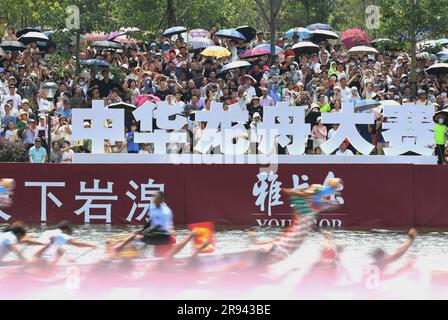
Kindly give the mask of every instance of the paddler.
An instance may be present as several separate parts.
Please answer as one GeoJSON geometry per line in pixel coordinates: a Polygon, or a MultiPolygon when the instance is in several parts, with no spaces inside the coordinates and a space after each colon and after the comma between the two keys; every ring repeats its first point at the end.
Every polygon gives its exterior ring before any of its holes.
{"type": "Polygon", "coordinates": [[[169,245],[173,243],[173,237],[174,233],[173,224],[173,213],[169,206],[165,203],[165,196],[164,192],[160,191],[156,194],[153,205],[151,203],[148,213],[148,221],[144,226],[144,227],[135,231],[126,239],[114,247],[113,250],[117,254],[125,248],[130,243],[134,241],[140,241],[147,245],[169,245]]]}
{"type": "Polygon", "coordinates": [[[417,235],[417,230],[413,228],[408,231],[407,236],[408,234],[408,239],[399,247],[395,253],[391,254],[387,254],[382,248],[378,248],[373,251],[371,255],[374,260],[372,264],[377,267],[378,267],[383,276],[392,277],[399,273],[403,272],[402,268],[397,272],[388,275],[384,274],[384,272],[387,266],[401,258],[407,251],[411,246],[415,240],[417,235]]]}
{"type": "Polygon", "coordinates": [[[45,244],[30,237],[30,236],[27,232],[25,225],[21,222],[14,222],[3,230],[0,234],[0,264],[5,256],[10,252],[14,252],[18,256],[20,260],[26,262],[27,260],[23,254],[23,251],[18,244],[20,243],[24,243],[32,245],[45,245],[45,244]]]}
{"type": "Polygon", "coordinates": [[[69,245],[86,248],[96,248],[97,246],[90,243],[77,240],[72,237],[73,229],[72,225],[67,221],[62,221],[57,225],[56,229],[47,231],[42,234],[41,239],[47,242],[45,246],[35,253],[32,259],[36,262],[47,262],[52,264],[56,264],[60,259],[63,255],[65,251],[64,246],[69,245]]]}

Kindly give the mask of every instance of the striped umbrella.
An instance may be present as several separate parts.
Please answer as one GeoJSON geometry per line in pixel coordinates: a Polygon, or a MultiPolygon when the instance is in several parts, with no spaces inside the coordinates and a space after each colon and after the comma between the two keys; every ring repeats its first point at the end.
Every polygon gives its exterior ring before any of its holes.
{"type": "Polygon", "coordinates": [[[192,38],[188,43],[188,50],[190,51],[194,51],[204,49],[214,45],[214,42],[211,40],[206,38],[198,37],[194,37],[196,38],[192,38]]]}
{"type": "Polygon", "coordinates": [[[193,38],[207,38],[210,34],[210,32],[204,29],[192,29],[191,31],[190,29],[189,35],[193,38]]]}

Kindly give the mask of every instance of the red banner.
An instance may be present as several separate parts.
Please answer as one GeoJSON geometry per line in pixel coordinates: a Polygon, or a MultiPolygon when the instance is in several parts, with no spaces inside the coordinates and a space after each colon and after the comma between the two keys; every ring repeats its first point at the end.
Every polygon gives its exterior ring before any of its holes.
{"type": "Polygon", "coordinates": [[[448,201],[444,194],[444,183],[448,177],[448,172],[443,166],[350,164],[328,165],[279,165],[277,172],[260,172],[260,165],[199,165],[137,164],[20,164],[1,163],[0,168],[0,178],[15,178],[14,206],[0,210],[0,223],[21,220],[27,223],[56,223],[64,219],[77,223],[139,224],[144,222],[152,196],[159,190],[165,190],[168,205],[173,209],[176,224],[184,224],[211,221],[218,224],[249,226],[288,226],[290,219],[289,199],[280,192],[280,188],[304,188],[312,184],[321,184],[332,177],[342,178],[344,182],[342,196],[336,199],[341,203],[340,209],[320,215],[316,224],[325,227],[358,227],[377,228],[448,227],[448,217],[445,213],[448,201]]]}

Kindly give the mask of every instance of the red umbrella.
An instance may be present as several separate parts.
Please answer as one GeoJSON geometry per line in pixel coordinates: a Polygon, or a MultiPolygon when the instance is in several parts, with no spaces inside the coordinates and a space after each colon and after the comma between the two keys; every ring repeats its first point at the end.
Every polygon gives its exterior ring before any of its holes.
{"type": "Polygon", "coordinates": [[[270,55],[270,50],[264,49],[251,49],[253,50],[249,50],[240,55],[240,58],[243,59],[251,58],[256,57],[267,55],[270,55]]]}
{"type": "Polygon", "coordinates": [[[342,33],[341,40],[344,45],[347,49],[350,49],[355,46],[364,45],[370,45],[371,41],[369,37],[366,33],[359,29],[349,29],[342,33]]]}

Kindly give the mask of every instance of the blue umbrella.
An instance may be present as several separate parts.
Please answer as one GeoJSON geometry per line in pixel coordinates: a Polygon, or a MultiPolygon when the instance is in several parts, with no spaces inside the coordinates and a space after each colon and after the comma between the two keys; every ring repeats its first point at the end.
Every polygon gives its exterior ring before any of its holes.
{"type": "MultiPolygon", "coordinates": [[[[259,45],[254,48],[253,50],[258,49],[262,49],[269,50],[269,52],[271,48],[270,44],[262,44],[264,45],[259,45]]],[[[283,49],[277,46],[275,48],[275,54],[279,54],[279,53],[284,50],[283,49]]]]}
{"type": "Polygon", "coordinates": [[[300,40],[308,39],[312,37],[313,34],[312,33],[309,29],[300,27],[296,27],[298,28],[292,28],[285,33],[285,37],[289,39],[293,39],[294,35],[296,35],[298,36],[300,40]]]}
{"type": "Polygon", "coordinates": [[[170,37],[174,35],[183,33],[187,31],[188,30],[184,27],[180,26],[176,26],[165,30],[162,35],[165,37],[170,37]]]}
{"type": "Polygon", "coordinates": [[[103,60],[95,59],[89,59],[87,60],[81,60],[80,63],[81,65],[92,66],[104,67],[107,68],[111,66],[109,63],[103,60]]]}
{"type": "Polygon", "coordinates": [[[234,29],[222,29],[215,33],[215,35],[220,37],[227,38],[234,40],[240,40],[247,41],[247,39],[239,32],[234,29]]]}
{"type": "Polygon", "coordinates": [[[249,62],[245,61],[234,61],[223,66],[219,72],[220,73],[221,73],[234,69],[246,67],[250,67],[251,65],[249,62]]]}
{"type": "Polygon", "coordinates": [[[332,27],[330,25],[326,24],[319,23],[315,23],[305,27],[308,29],[312,31],[315,30],[324,30],[333,31],[332,27]]]}

